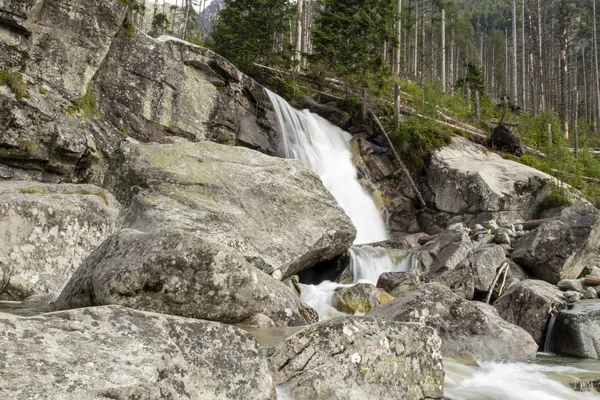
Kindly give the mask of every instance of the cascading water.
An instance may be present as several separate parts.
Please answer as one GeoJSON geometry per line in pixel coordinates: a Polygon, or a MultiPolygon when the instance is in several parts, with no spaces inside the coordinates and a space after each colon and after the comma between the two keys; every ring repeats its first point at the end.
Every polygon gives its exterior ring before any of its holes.
{"type": "Polygon", "coordinates": [[[548,327],[546,332],[546,336],[544,344],[544,350],[543,348],[544,353],[551,354],[553,354],[554,351],[553,346],[554,345],[553,340],[553,331],[556,318],[556,313],[552,313],[550,319],[548,323],[548,327]]]}
{"type": "MultiPolygon", "coordinates": [[[[371,197],[358,181],[356,169],[351,161],[350,134],[335,126],[319,116],[306,110],[302,111],[295,110],[282,98],[267,90],[283,134],[283,148],[286,157],[302,160],[319,175],[323,183],[351,219],[357,230],[356,244],[372,243],[388,239],[385,223],[371,197]]],[[[393,262],[386,249],[364,246],[351,248],[349,252],[351,261],[350,266],[353,272],[353,284],[361,282],[376,284],[379,276],[383,272],[407,270],[410,257],[401,262],[393,262]]],[[[330,305],[336,288],[351,286],[325,281],[318,285],[303,285],[302,300],[317,311],[321,319],[342,314],[330,305]]]]}
{"type": "Polygon", "coordinates": [[[384,221],[370,196],[358,181],[356,169],[351,161],[350,141],[352,136],[321,117],[306,110],[302,111],[295,110],[282,98],[267,90],[283,134],[283,147],[286,158],[292,158],[302,160],[314,171],[319,175],[324,185],[331,193],[350,218],[357,230],[356,244],[373,243],[388,239],[387,233],[384,221]]]}

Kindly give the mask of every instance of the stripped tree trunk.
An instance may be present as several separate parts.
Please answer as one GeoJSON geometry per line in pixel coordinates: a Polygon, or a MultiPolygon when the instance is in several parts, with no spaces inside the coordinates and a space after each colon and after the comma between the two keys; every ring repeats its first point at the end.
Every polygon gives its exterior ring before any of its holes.
{"type": "Polygon", "coordinates": [[[518,74],[517,51],[517,12],[516,1],[518,0],[513,0],[513,5],[512,28],[512,90],[511,95],[513,102],[518,102],[518,74]]]}
{"type": "Polygon", "coordinates": [[[303,0],[297,0],[297,10],[296,31],[295,50],[295,54],[294,58],[296,62],[296,70],[300,69],[302,62],[302,47],[303,25],[303,0]]]}
{"type": "Polygon", "coordinates": [[[446,36],[445,32],[446,28],[446,23],[445,10],[446,9],[442,8],[441,13],[441,19],[442,17],[441,23],[442,23],[441,27],[442,55],[442,66],[441,70],[442,82],[442,90],[445,94],[446,90],[446,36]]]}
{"type": "Polygon", "coordinates": [[[593,54],[595,73],[594,72],[595,81],[595,85],[594,85],[596,97],[596,105],[597,113],[595,118],[596,122],[596,131],[600,130],[600,77],[598,61],[598,51],[597,32],[596,9],[596,0],[593,0],[593,30],[594,52],[594,56],[593,54]]]}
{"type": "Polygon", "coordinates": [[[539,56],[538,54],[539,64],[539,68],[540,92],[540,111],[543,112],[546,110],[546,105],[545,86],[544,82],[545,78],[544,72],[543,53],[542,39],[543,41],[542,18],[542,13],[541,0],[537,0],[538,24],[538,48],[539,56]]]}
{"type": "Polygon", "coordinates": [[[560,112],[559,112],[561,123],[561,129],[565,139],[569,138],[568,108],[569,104],[568,87],[568,55],[567,57],[568,49],[567,14],[567,0],[561,0],[561,42],[560,65],[560,84],[561,88],[560,99],[560,112]]]}

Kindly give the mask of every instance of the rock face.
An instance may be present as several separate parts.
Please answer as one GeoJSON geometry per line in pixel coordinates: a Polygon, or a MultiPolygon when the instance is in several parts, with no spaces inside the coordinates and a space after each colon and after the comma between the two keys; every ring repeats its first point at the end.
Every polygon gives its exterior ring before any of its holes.
{"type": "Polygon", "coordinates": [[[543,348],[549,318],[552,313],[563,308],[566,303],[561,291],[554,286],[543,281],[535,280],[525,280],[511,286],[502,296],[495,301],[493,305],[496,309],[501,317],[507,321],[517,325],[524,329],[533,337],[537,344],[543,348]]]}
{"type": "Polygon", "coordinates": [[[600,237],[600,212],[588,203],[577,203],[561,212],[558,217],[547,222],[536,229],[528,233],[516,242],[514,251],[511,256],[514,261],[523,267],[534,276],[550,283],[556,284],[563,279],[576,279],[598,249],[600,237]]]}
{"type": "Polygon", "coordinates": [[[131,206],[125,216],[125,226],[148,232],[167,226],[199,232],[206,240],[228,246],[239,251],[256,267],[269,274],[279,269],[285,278],[319,262],[331,259],[345,252],[354,240],[356,230],[349,219],[315,174],[299,161],[273,158],[245,148],[223,146],[208,142],[191,143],[181,138],[171,138],[166,144],[125,144],[110,172],[107,186],[124,204],[131,206]]]}
{"type": "Polygon", "coordinates": [[[443,369],[440,351],[440,340],[434,330],[421,324],[384,321],[361,317],[347,317],[325,321],[295,334],[279,345],[264,350],[268,357],[269,367],[276,385],[282,387],[289,397],[296,400],[321,399],[441,399],[443,395],[443,369]]]}
{"type": "Polygon", "coordinates": [[[119,205],[111,194],[105,190],[91,185],[59,185],[17,181],[0,183],[0,288],[7,287],[2,295],[3,299],[22,300],[30,295],[60,291],[85,257],[117,228],[118,222],[119,205]]]}
{"type": "Polygon", "coordinates": [[[583,300],[574,304],[571,309],[563,310],[557,314],[552,332],[552,348],[557,354],[576,357],[600,359],[600,300],[583,300]]]}
{"type": "Polygon", "coordinates": [[[526,220],[535,219],[539,211],[539,206],[552,190],[552,177],[537,170],[512,161],[503,159],[498,154],[487,152],[484,147],[474,144],[462,138],[454,137],[450,145],[434,152],[427,173],[427,192],[431,193],[431,200],[438,210],[455,215],[467,214],[473,216],[471,225],[492,219],[497,220],[499,224],[512,223],[517,220],[526,220]]]}
{"type": "Polygon", "coordinates": [[[404,322],[420,322],[436,329],[442,340],[442,356],[463,359],[475,359],[481,361],[527,361],[535,358],[538,346],[530,335],[520,327],[509,323],[500,318],[493,307],[483,303],[467,301],[454,294],[449,288],[438,283],[430,283],[424,285],[420,290],[414,291],[378,307],[366,315],[371,317],[404,322]]]}
{"type": "Polygon", "coordinates": [[[23,318],[0,313],[0,330],[5,333],[0,336],[0,394],[2,398],[20,400],[35,398],[50,398],[70,400],[89,399],[157,399],[161,398],[186,399],[275,399],[273,384],[266,361],[261,355],[254,339],[242,330],[223,324],[141,312],[119,307],[110,306],[47,314],[39,317],[23,318]]]}
{"type": "Polygon", "coordinates": [[[175,135],[195,140],[207,139],[226,144],[240,144],[271,154],[278,154],[279,128],[260,85],[241,73],[222,57],[206,49],[168,37],[153,39],[140,32],[128,34],[122,29],[128,8],[120,1],[94,0],[3,0],[0,4],[0,69],[16,74],[24,81],[24,93],[16,97],[8,87],[0,87],[0,124],[3,128],[0,138],[0,178],[57,182],[82,182],[100,185],[103,181],[107,162],[122,140],[129,136],[144,141],[158,140],[164,136],[175,135]]]}
{"type": "Polygon", "coordinates": [[[75,273],[55,303],[54,308],[60,310],[80,307],[115,304],[147,311],[232,323],[241,322],[258,313],[268,315],[278,326],[301,325],[317,321],[306,317],[313,315],[284,284],[255,269],[238,253],[228,248],[209,243],[197,235],[181,230],[166,230],[147,233],[130,230],[124,230],[112,236],[96,249],[75,273]]]}
{"type": "Polygon", "coordinates": [[[292,106],[301,109],[306,109],[318,115],[327,120],[331,123],[343,129],[347,129],[351,121],[351,116],[346,112],[336,107],[335,104],[322,104],[307,96],[304,96],[299,99],[292,102],[292,106]]]}

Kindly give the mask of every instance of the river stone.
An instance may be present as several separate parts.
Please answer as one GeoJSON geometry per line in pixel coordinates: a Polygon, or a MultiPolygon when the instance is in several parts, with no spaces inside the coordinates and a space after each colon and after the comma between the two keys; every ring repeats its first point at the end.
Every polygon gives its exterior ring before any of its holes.
{"type": "Polygon", "coordinates": [[[386,291],[394,297],[398,297],[408,292],[418,289],[421,285],[421,280],[419,276],[410,272],[384,272],[379,277],[377,283],[377,287],[386,291]]]}
{"type": "Polygon", "coordinates": [[[365,283],[359,283],[350,287],[342,288],[338,288],[333,295],[332,304],[333,307],[340,311],[348,313],[367,313],[379,305],[387,302],[393,300],[393,297],[384,291],[371,284],[365,283]]]}
{"type": "Polygon", "coordinates": [[[438,283],[427,283],[419,290],[409,293],[404,296],[382,305],[366,315],[371,317],[404,322],[421,322],[437,330],[442,340],[442,356],[462,359],[475,359],[481,361],[529,361],[535,358],[538,346],[533,339],[525,330],[502,319],[491,305],[462,299],[445,286],[438,283]]]}
{"type": "Polygon", "coordinates": [[[230,247],[242,253],[251,264],[269,274],[281,269],[283,278],[289,277],[319,262],[332,259],[345,253],[355,239],[356,231],[350,220],[321,182],[318,176],[300,161],[274,158],[246,148],[225,146],[209,142],[192,143],[180,138],[169,138],[168,143],[137,144],[132,142],[125,143],[109,174],[106,184],[129,208],[125,213],[125,226],[138,230],[149,232],[167,226],[193,231],[212,242],[230,247]]]}
{"type": "Polygon", "coordinates": [[[268,357],[269,367],[276,385],[280,386],[293,400],[336,399],[406,399],[441,399],[443,395],[443,383],[444,375],[440,350],[440,339],[434,330],[422,324],[386,321],[362,317],[345,317],[325,321],[297,333],[276,346],[264,350],[268,357]]]}
{"type": "Polygon", "coordinates": [[[496,300],[493,305],[498,311],[499,315],[507,321],[517,325],[526,330],[534,339],[539,346],[543,348],[549,318],[551,314],[563,308],[566,303],[562,292],[553,285],[543,281],[537,280],[525,280],[513,285],[505,291],[503,295],[496,300]]]}
{"type": "Polygon", "coordinates": [[[552,191],[554,178],[535,169],[513,161],[507,160],[483,147],[460,137],[454,137],[451,144],[434,152],[427,173],[427,186],[433,195],[433,201],[437,210],[455,215],[468,214],[475,216],[471,223],[473,225],[492,219],[496,220],[500,225],[513,223],[517,220],[529,220],[536,219],[540,204],[552,191]]]}
{"type": "Polygon", "coordinates": [[[576,291],[581,293],[585,292],[584,291],[582,284],[579,280],[575,279],[564,279],[560,281],[556,285],[560,290],[565,291],[576,291]]]}
{"type": "Polygon", "coordinates": [[[552,336],[553,340],[552,347],[555,353],[560,355],[584,358],[600,359],[600,300],[582,300],[572,305],[568,309],[560,311],[556,316],[552,336]]]}
{"type": "Polygon", "coordinates": [[[5,292],[0,294],[0,299],[21,300],[32,295],[60,291],[86,256],[115,230],[118,223],[119,206],[114,197],[107,191],[95,186],[65,184],[59,185],[17,181],[2,181],[0,185],[0,293],[6,284],[5,292]]]}
{"type": "Polygon", "coordinates": [[[304,318],[311,314],[308,309],[285,285],[251,266],[241,254],[229,248],[211,243],[191,232],[173,229],[147,233],[126,229],[109,238],[92,253],[74,274],[53,306],[58,310],[90,306],[116,304],[141,310],[230,323],[242,322],[257,313],[265,314],[279,326],[292,326],[315,322],[313,318],[304,318]]]}
{"type": "Polygon", "coordinates": [[[66,311],[25,318],[0,313],[0,376],[0,398],[22,400],[38,398],[69,400],[92,399],[256,399],[275,399],[273,384],[266,361],[260,352],[256,341],[247,333],[236,327],[213,322],[196,320],[137,311],[116,306],[107,306],[66,311]]]}
{"type": "Polygon", "coordinates": [[[563,210],[559,216],[545,223],[521,237],[515,244],[515,248],[511,256],[514,261],[526,269],[533,275],[538,278],[554,284],[564,279],[573,279],[577,278],[598,249],[600,238],[600,211],[588,203],[578,203],[563,210]]]}

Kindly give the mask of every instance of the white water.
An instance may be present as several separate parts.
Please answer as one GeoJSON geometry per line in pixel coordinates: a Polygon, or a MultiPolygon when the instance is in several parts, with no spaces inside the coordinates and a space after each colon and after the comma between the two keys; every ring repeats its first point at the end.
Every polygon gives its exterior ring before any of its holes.
{"type": "Polygon", "coordinates": [[[574,367],[519,363],[497,363],[489,362],[476,366],[465,365],[450,359],[444,359],[445,381],[445,395],[448,399],[457,400],[572,400],[599,399],[599,392],[577,392],[568,385],[569,381],[574,382],[587,376],[591,380],[600,378],[600,374],[594,373],[574,367]]]}
{"type": "Polygon", "coordinates": [[[544,353],[551,354],[553,354],[554,351],[553,346],[553,330],[555,322],[556,317],[556,313],[552,313],[548,325],[548,327],[546,332],[546,336],[544,344],[544,353]]]}
{"type": "Polygon", "coordinates": [[[387,231],[382,217],[372,199],[358,181],[356,169],[352,163],[350,145],[351,135],[330,123],[321,117],[306,110],[302,111],[295,110],[282,98],[267,90],[283,134],[283,147],[286,158],[300,159],[319,175],[324,185],[331,193],[350,218],[357,230],[356,244],[372,243],[387,240],[387,231]]]}

